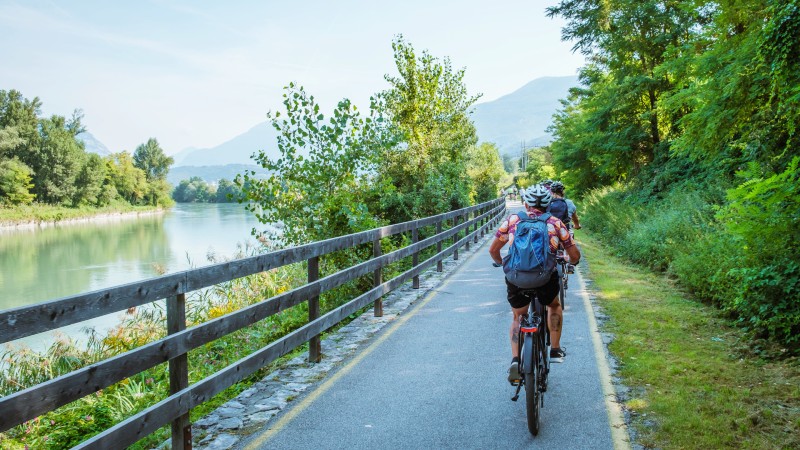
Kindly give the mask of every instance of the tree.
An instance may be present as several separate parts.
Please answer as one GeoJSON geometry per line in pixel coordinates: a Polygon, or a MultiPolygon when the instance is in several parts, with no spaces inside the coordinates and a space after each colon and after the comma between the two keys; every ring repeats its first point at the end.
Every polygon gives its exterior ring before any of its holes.
{"type": "Polygon", "coordinates": [[[499,196],[499,186],[500,180],[506,172],[503,168],[503,164],[500,158],[498,147],[491,143],[483,143],[473,148],[469,156],[467,173],[472,180],[474,190],[473,195],[475,202],[479,203],[494,199],[499,196]]]}
{"type": "Polygon", "coordinates": [[[242,198],[242,192],[233,181],[224,178],[219,181],[214,201],[218,203],[226,203],[235,202],[242,198]]]}
{"type": "Polygon", "coordinates": [[[412,45],[399,35],[393,42],[394,57],[399,76],[385,76],[392,88],[379,94],[376,106],[390,121],[403,145],[389,146],[380,169],[383,184],[395,187],[381,198],[381,208],[387,218],[393,222],[399,222],[469,205],[469,194],[472,189],[466,170],[469,149],[477,145],[477,133],[469,117],[470,108],[480,96],[469,96],[463,81],[465,69],[453,70],[449,58],[437,59],[425,51],[418,57],[412,45]]]}
{"type": "Polygon", "coordinates": [[[36,97],[31,100],[25,99],[19,91],[13,90],[8,91],[0,90],[0,130],[15,130],[5,132],[14,133],[15,138],[14,145],[7,149],[9,156],[14,156],[31,167],[30,158],[39,144],[40,136],[38,130],[41,101],[36,97]]]}
{"type": "Polygon", "coordinates": [[[109,156],[106,162],[107,167],[106,184],[113,185],[117,193],[121,198],[130,203],[135,205],[142,204],[147,193],[147,182],[145,172],[134,165],[131,155],[127,152],[121,152],[109,156]]]}
{"type": "Polygon", "coordinates": [[[88,154],[82,167],[77,175],[75,180],[76,190],[73,200],[74,206],[85,205],[100,206],[104,204],[102,195],[104,182],[106,179],[106,172],[107,168],[106,164],[100,156],[95,154],[88,154]]]}
{"type": "Polygon", "coordinates": [[[553,163],[553,158],[551,153],[549,147],[539,147],[527,150],[528,158],[528,162],[525,170],[527,175],[525,176],[534,184],[546,179],[556,179],[556,172],[553,163]]]}
{"type": "Polygon", "coordinates": [[[148,181],[159,179],[165,179],[168,174],[170,166],[174,163],[174,159],[166,155],[155,138],[150,138],[146,143],[138,146],[133,155],[134,166],[145,172],[146,177],[148,181]]]}
{"type": "Polygon", "coordinates": [[[6,159],[0,158],[0,204],[14,205],[29,204],[35,199],[35,195],[30,192],[33,186],[31,181],[32,177],[32,172],[28,166],[16,159],[6,159]]]}
{"type": "Polygon", "coordinates": [[[277,143],[280,157],[272,160],[262,149],[254,159],[272,174],[266,179],[258,179],[253,172],[237,177],[236,182],[250,202],[246,207],[254,213],[261,223],[270,224],[281,222],[289,232],[282,235],[280,240],[289,245],[302,244],[373,228],[381,224],[367,206],[369,199],[378,197],[373,180],[385,141],[386,128],[382,118],[372,111],[368,117],[363,117],[347,98],[340,101],[327,120],[313,96],[291,82],[284,94],[285,116],[279,111],[268,113],[268,117],[279,134],[277,143]]]}
{"type": "Polygon", "coordinates": [[[182,180],[172,193],[173,200],[180,203],[191,203],[214,202],[217,197],[217,191],[204,180],[200,177],[194,176],[187,180],[182,180]]]}
{"type": "Polygon", "coordinates": [[[81,129],[80,125],[73,122],[67,122],[62,116],[53,116],[49,119],[41,119],[40,124],[41,139],[39,148],[33,150],[33,154],[30,158],[30,165],[33,172],[34,192],[42,202],[60,204],[70,204],[77,191],[75,184],[76,178],[84,163],[86,156],[82,143],[76,139],[77,130],[81,129]]]}
{"type": "Polygon", "coordinates": [[[160,205],[167,205],[171,202],[169,194],[171,188],[166,181],[166,177],[169,171],[169,167],[174,163],[174,159],[166,155],[155,138],[150,138],[146,143],[138,146],[135,151],[133,157],[134,165],[144,172],[148,185],[144,197],[145,203],[155,206],[160,205]]]}

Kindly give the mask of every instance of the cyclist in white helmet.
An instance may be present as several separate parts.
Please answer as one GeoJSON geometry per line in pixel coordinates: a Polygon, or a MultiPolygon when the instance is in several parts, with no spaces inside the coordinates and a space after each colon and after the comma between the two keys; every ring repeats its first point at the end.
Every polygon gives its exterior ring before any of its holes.
{"type": "MultiPolygon", "coordinates": [[[[560,278],[555,270],[548,283],[539,288],[535,288],[539,301],[548,306],[548,322],[551,338],[551,362],[562,363],[567,352],[560,345],[563,317],[563,312],[558,297],[560,278]]],[[[510,331],[512,358],[508,379],[514,381],[520,379],[518,338],[521,316],[527,313],[529,298],[520,292],[524,291],[506,280],[508,301],[511,307],[513,315],[510,331]]],[[[581,254],[564,223],[553,215],[546,220],[548,230],[550,251],[555,254],[560,242],[570,259],[570,263],[575,264],[579,262],[581,254]]],[[[528,215],[535,218],[544,214],[552,198],[552,193],[542,184],[531,187],[522,193],[522,199],[528,215]]],[[[496,264],[502,264],[501,249],[508,243],[513,242],[516,225],[521,220],[518,214],[513,214],[501,224],[489,249],[490,256],[496,264]]]]}

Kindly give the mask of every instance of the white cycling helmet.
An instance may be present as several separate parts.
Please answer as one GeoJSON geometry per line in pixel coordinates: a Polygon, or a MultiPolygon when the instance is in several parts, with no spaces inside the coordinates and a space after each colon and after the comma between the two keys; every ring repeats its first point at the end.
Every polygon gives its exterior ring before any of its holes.
{"type": "Polygon", "coordinates": [[[544,209],[548,207],[552,198],[551,192],[542,184],[538,184],[528,188],[523,194],[522,198],[526,205],[533,207],[544,209]]]}

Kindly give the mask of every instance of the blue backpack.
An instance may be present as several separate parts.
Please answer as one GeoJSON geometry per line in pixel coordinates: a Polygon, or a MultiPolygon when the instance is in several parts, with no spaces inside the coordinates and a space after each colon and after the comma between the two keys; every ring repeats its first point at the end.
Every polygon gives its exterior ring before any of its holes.
{"type": "Polygon", "coordinates": [[[545,213],[538,217],[530,217],[525,213],[518,213],[519,220],[516,226],[516,231],[508,254],[503,260],[503,265],[507,280],[512,284],[520,288],[527,289],[540,287],[546,285],[556,268],[556,261],[555,254],[550,251],[549,240],[546,221],[552,214],[545,213]]]}

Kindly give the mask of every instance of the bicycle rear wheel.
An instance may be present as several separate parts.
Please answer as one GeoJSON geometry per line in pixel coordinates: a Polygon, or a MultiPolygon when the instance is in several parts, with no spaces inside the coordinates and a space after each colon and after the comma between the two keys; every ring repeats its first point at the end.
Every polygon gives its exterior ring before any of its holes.
{"type": "Polygon", "coordinates": [[[527,334],[524,340],[524,354],[528,357],[523,376],[525,385],[526,405],[527,422],[529,431],[534,436],[538,435],[540,424],[541,393],[539,387],[539,373],[541,364],[540,359],[541,355],[533,335],[527,334]]]}

